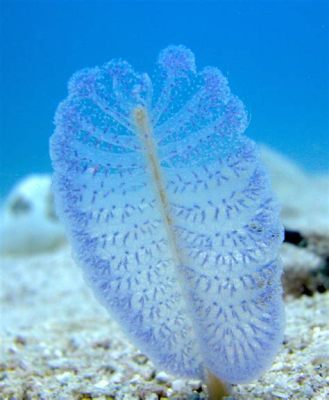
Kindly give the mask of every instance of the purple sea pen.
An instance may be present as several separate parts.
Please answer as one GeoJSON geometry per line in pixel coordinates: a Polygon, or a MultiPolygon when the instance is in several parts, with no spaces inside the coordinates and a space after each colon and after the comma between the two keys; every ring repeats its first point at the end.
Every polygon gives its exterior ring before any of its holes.
{"type": "Polygon", "coordinates": [[[135,72],[126,61],[114,60],[103,66],[84,70],[74,75],[69,84],[69,95],[59,106],[55,117],[56,129],[51,141],[51,155],[54,168],[54,189],[58,211],[66,226],[76,259],[100,301],[120,323],[131,340],[159,366],[174,374],[207,380],[212,398],[223,396],[226,392],[224,383],[242,383],[257,378],[271,363],[281,342],[284,321],[281,282],[281,265],[278,254],[283,237],[278,208],[254,143],[243,135],[248,122],[243,103],[230,92],[227,80],[217,68],[208,67],[197,73],[193,52],[182,46],[169,46],[160,53],[154,78],[135,72]]]}

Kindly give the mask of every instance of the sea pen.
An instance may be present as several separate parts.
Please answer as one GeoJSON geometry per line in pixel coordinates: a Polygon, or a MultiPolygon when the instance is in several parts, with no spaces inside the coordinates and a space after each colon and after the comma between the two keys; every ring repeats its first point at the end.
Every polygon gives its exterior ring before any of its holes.
{"type": "Polygon", "coordinates": [[[227,394],[225,383],[244,383],[256,378],[270,365],[282,340],[283,322],[283,309],[280,284],[281,266],[278,254],[283,236],[277,205],[254,143],[243,135],[248,120],[242,102],[231,93],[226,79],[217,68],[207,67],[197,73],[193,53],[183,46],[169,46],[160,53],[154,78],[137,73],[123,60],[114,60],[102,66],[78,72],[69,82],[69,95],[59,106],[55,119],[56,129],[51,141],[51,155],[54,168],[54,189],[58,211],[67,229],[74,253],[97,297],[120,323],[131,340],[159,366],[174,374],[208,380],[210,396],[220,398],[227,394]]]}

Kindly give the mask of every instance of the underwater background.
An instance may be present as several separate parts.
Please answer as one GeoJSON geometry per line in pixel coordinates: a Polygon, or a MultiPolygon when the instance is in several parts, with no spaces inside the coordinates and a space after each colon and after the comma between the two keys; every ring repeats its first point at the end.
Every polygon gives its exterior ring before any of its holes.
{"type": "Polygon", "coordinates": [[[16,181],[31,172],[51,172],[48,148],[49,138],[53,131],[53,116],[59,102],[67,96],[67,80],[76,70],[101,64],[114,58],[122,58],[131,63],[137,70],[151,72],[159,50],[170,44],[183,44],[192,49],[197,58],[198,68],[208,65],[217,66],[228,77],[232,91],[242,99],[250,115],[250,124],[246,132],[248,136],[283,153],[309,171],[319,173],[329,171],[329,60],[328,29],[329,1],[307,1],[124,1],[32,0],[1,0],[0,53],[1,106],[0,113],[1,153],[0,195],[4,195],[16,181]]]}
{"type": "MultiPolygon", "coordinates": [[[[229,360],[233,331],[226,320],[220,325],[220,310],[229,310],[235,320],[233,304],[238,304],[234,288],[248,282],[246,293],[239,291],[237,295],[253,300],[251,293],[258,293],[260,308],[256,305],[251,317],[243,312],[233,328],[240,332],[257,332],[256,316],[261,314],[263,328],[270,321],[271,331],[282,332],[281,306],[275,306],[267,316],[261,311],[265,302],[279,303],[281,262],[268,262],[278,254],[282,260],[281,276],[286,321],[283,342],[269,368],[256,380],[246,384],[233,385],[230,400],[329,400],[329,0],[244,0],[244,1],[0,0],[0,400],[207,400],[212,384],[207,391],[204,380],[183,378],[165,363],[171,358],[167,344],[173,339],[192,339],[197,329],[210,340],[203,343],[214,342],[210,331],[228,336],[228,342],[220,341],[229,360]],[[249,141],[236,136],[235,145],[223,135],[217,144],[216,137],[207,134],[211,116],[218,112],[218,102],[227,95],[214,79],[199,99],[185,107],[155,138],[172,131],[185,168],[177,168],[177,174],[183,170],[183,184],[176,184],[172,168],[162,168],[170,180],[163,191],[152,141],[145,141],[151,174],[157,183],[153,191],[144,192],[143,174],[121,181],[129,167],[104,179],[99,159],[97,131],[88,138],[83,132],[71,142],[71,123],[58,128],[52,140],[52,155],[56,172],[55,184],[52,183],[49,138],[53,135],[56,106],[67,96],[67,82],[74,72],[87,67],[95,67],[115,58],[128,61],[136,71],[152,74],[160,50],[162,66],[177,73],[178,65],[191,67],[191,52],[194,53],[198,72],[208,65],[218,67],[228,77],[230,90],[247,106],[249,125],[245,134],[260,144],[260,155],[270,177],[273,194],[269,192],[258,158],[253,158],[249,141]],[[193,291],[193,296],[176,291],[198,313],[202,307],[194,307],[203,296],[209,305],[204,314],[213,318],[204,330],[202,325],[183,331],[179,318],[173,334],[155,344],[165,354],[163,361],[156,365],[126,338],[138,333],[140,313],[136,317],[137,325],[129,329],[127,321],[135,321],[133,312],[127,311],[131,297],[145,312],[149,290],[155,289],[143,339],[151,337],[149,333],[165,331],[169,315],[178,315],[179,298],[166,286],[170,279],[193,291]],[[163,209],[162,225],[167,224],[167,239],[186,232],[191,241],[190,263],[170,277],[167,266],[168,251],[156,253],[166,242],[161,235],[163,226],[148,223],[163,209]],[[199,179],[198,165],[186,162],[194,153],[186,150],[190,142],[187,129],[204,123],[206,129],[199,132],[207,139],[194,148],[208,161],[220,153],[221,167],[213,174],[213,164],[203,165],[209,177],[199,179]],[[97,294],[104,304],[111,296],[118,302],[117,313],[111,316],[92,293],[83,275],[97,278],[103,291],[97,294]],[[150,213],[145,209],[144,197],[149,200],[158,191],[162,205],[150,213]],[[202,283],[193,289],[191,275],[216,273],[206,286],[202,283]],[[67,147],[84,160],[77,169],[70,168],[67,147]],[[161,313],[163,303],[155,293],[163,292],[174,312],[161,313]],[[84,171],[86,154],[92,149],[85,180],[79,180],[79,171],[84,171]],[[279,209],[270,202],[274,194],[279,203],[285,241],[278,218],[279,209]],[[215,175],[218,187],[207,184],[215,175]],[[209,224],[206,216],[213,215],[217,222],[209,224]],[[184,121],[186,110],[196,113],[184,121]],[[127,325],[125,335],[117,322],[127,325]],[[188,141],[178,141],[182,132],[188,141]],[[124,266],[121,284],[119,271],[124,266]],[[161,311],[152,317],[154,308],[161,311]]],[[[236,107],[226,107],[222,133],[232,133],[244,127],[244,113],[236,102],[236,107]]],[[[227,362],[221,362],[214,350],[202,350],[202,360],[216,359],[210,369],[220,380],[229,369],[227,362]]],[[[147,113],[140,107],[134,107],[135,132],[147,134],[147,113]]],[[[246,366],[253,375],[261,358],[273,355],[274,339],[246,366]]],[[[121,162],[127,153],[116,153],[103,142],[99,149],[105,150],[106,164],[121,162]]],[[[186,101],[177,85],[169,113],[186,101]]],[[[172,354],[179,357],[189,353],[189,346],[176,346],[172,354]]],[[[120,79],[111,86],[116,97],[120,79]]],[[[121,81],[123,89],[130,87],[131,80],[121,81]]],[[[131,145],[118,141],[118,150],[131,145]]],[[[176,249],[183,254],[184,238],[176,249]]],[[[165,108],[166,95],[157,103],[165,108]]],[[[159,149],[171,149],[158,141],[159,149]]],[[[75,111],[67,119],[79,117],[75,111]]]]}

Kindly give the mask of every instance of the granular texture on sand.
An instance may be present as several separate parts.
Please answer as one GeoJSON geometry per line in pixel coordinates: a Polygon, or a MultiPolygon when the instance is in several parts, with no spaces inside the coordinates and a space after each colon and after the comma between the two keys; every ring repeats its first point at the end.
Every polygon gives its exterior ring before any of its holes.
{"type": "MultiPolygon", "coordinates": [[[[148,359],[129,343],[117,325],[93,297],[82,277],[81,271],[71,259],[70,250],[67,246],[55,253],[22,258],[1,258],[1,334],[0,399],[12,400],[29,399],[105,399],[128,400],[185,399],[194,400],[207,398],[206,390],[199,381],[190,381],[171,376],[156,368],[148,359]]],[[[329,395],[329,291],[322,293],[315,293],[311,296],[302,295],[298,297],[288,294],[285,299],[287,324],[284,343],[270,370],[259,380],[251,384],[234,386],[231,391],[233,399],[299,399],[327,399],[329,395]]],[[[293,264],[294,251],[287,251],[284,260],[286,264],[293,264]]]]}

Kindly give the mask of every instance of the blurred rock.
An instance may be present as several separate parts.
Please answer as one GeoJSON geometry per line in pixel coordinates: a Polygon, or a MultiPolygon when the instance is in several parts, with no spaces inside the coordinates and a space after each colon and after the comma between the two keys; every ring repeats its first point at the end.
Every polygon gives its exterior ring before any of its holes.
{"type": "Polygon", "coordinates": [[[0,213],[0,254],[22,255],[51,250],[57,247],[65,241],[65,237],[64,230],[57,217],[55,212],[53,196],[51,190],[51,178],[47,175],[30,175],[18,183],[10,193],[2,206],[0,213]]]}
{"type": "Polygon", "coordinates": [[[325,261],[318,255],[307,249],[292,245],[288,243],[284,243],[281,252],[284,268],[284,273],[282,278],[285,295],[299,296],[304,294],[311,295],[316,292],[323,292],[329,288],[329,276],[325,269],[325,261]]]}
{"type": "Polygon", "coordinates": [[[263,160],[269,171],[274,191],[277,195],[282,207],[281,215],[285,228],[301,232],[305,237],[316,236],[329,238],[329,174],[323,175],[314,175],[308,174],[294,164],[291,160],[267,147],[262,146],[261,151],[263,160]]]}
{"type": "Polygon", "coordinates": [[[284,267],[283,281],[286,294],[300,295],[305,294],[311,295],[315,292],[323,292],[329,289],[329,175],[311,175],[303,171],[290,160],[282,155],[268,148],[263,146],[261,150],[262,157],[270,173],[273,188],[277,195],[282,207],[281,217],[286,230],[286,243],[282,249],[282,255],[284,267]]]}

